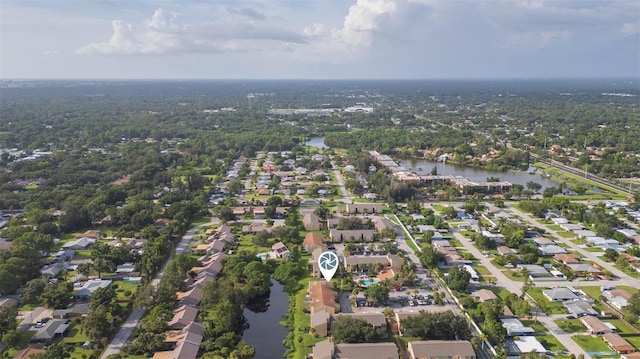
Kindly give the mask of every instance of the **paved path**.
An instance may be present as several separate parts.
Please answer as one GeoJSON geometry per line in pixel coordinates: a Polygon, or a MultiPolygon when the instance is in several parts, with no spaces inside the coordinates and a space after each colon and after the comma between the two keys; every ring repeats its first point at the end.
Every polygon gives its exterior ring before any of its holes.
{"type": "MultiPolygon", "coordinates": [[[[105,359],[111,355],[118,354],[127,342],[134,328],[138,327],[139,323],[147,308],[144,307],[133,310],[111,342],[104,351],[99,359],[105,359]]],[[[213,218],[211,222],[195,226],[187,231],[175,249],[175,254],[180,254],[184,253],[197,231],[201,228],[220,223],[218,218],[213,218]]],[[[155,290],[161,279],[167,264],[173,257],[170,257],[151,283],[155,290]]]]}
{"type": "Polygon", "coordinates": [[[573,333],[566,333],[553,321],[555,320],[564,318],[564,315],[556,315],[548,316],[544,315],[537,315],[537,320],[546,328],[548,332],[558,339],[561,344],[566,347],[567,351],[576,355],[583,354],[585,359],[591,358],[571,337],[577,334],[573,333]]]}
{"type": "Polygon", "coordinates": [[[353,202],[349,194],[344,185],[344,181],[342,176],[339,170],[333,161],[331,161],[331,162],[333,169],[333,173],[336,179],[336,181],[338,185],[339,186],[343,197],[339,200],[344,203],[353,203],[353,202]]]}
{"type": "Polygon", "coordinates": [[[133,329],[137,327],[139,322],[146,310],[146,308],[139,308],[133,310],[118,332],[113,339],[109,345],[102,354],[101,359],[107,358],[108,356],[119,353],[127,342],[129,337],[133,330],[133,329]]]}

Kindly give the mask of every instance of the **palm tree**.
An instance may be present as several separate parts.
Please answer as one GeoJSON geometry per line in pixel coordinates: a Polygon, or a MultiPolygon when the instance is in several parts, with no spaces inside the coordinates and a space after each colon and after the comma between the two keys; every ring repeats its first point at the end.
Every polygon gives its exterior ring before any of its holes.
{"type": "Polygon", "coordinates": [[[484,349],[484,344],[487,339],[488,339],[487,335],[483,332],[482,331],[479,335],[479,337],[481,344],[481,348],[484,349]]]}
{"type": "Polygon", "coordinates": [[[386,318],[391,318],[393,317],[395,313],[393,309],[393,308],[387,306],[385,307],[384,307],[382,311],[386,318]]]}

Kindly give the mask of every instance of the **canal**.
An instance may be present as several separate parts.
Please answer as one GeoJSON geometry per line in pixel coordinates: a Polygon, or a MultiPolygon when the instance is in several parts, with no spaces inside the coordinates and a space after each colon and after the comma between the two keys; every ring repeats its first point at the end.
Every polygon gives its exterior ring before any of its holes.
{"type": "Polygon", "coordinates": [[[254,299],[253,302],[247,305],[244,311],[244,316],[250,327],[244,331],[242,338],[246,343],[255,347],[256,353],[254,359],[266,359],[285,358],[284,354],[286,348],[282,343],[288,333],[288,329],[278,323],[287,312],[289,304],[288,296],[284,289],[283,285],[272,279],[272,285],[270,289],[269,295],[254,299]]]}

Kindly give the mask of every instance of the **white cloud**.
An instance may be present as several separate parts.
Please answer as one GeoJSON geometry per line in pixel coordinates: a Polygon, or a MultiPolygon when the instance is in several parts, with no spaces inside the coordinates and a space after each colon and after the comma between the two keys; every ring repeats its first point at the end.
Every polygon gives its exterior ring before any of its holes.
{"type": "Polygon", "coordinates": [[[620,28],[620,32],[625,35],[634,35],[639,33],[640,31],[640,24],[637,22],[626,22],[628,23],[624,23],[622,27],[620,28]]]}
{"type": "Polygon", "coordinates": [[[142,30],[137,30],[133,24],[118,20],[112,21],[113,33],[108,42],[95,42],[77,49],[75,53],[84,54],[113,55],[155,55],[189,53],[207,53],[260,51],[274,46],[269,42],[304,43],[306,40],[304,36],[287,30],[264,26],[257,26],[251,22],[238,20],[238,18],[219,21],[195,21],[187,25],[178,23],[179,14],[161,9],[156,9],[151,19],[145,22],[142,30]]]}

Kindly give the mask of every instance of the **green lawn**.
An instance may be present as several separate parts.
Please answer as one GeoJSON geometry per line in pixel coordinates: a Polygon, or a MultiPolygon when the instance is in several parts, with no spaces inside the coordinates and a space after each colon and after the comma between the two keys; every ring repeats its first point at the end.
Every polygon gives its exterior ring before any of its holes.
{"type": "MultiPolygon", "coordinates": [[[[554,336],[550,334],[545,334],[547,335],[539,336],[534,337],[548,350],[556,352],[560,350],[566,350],[566,349],[554,336]]],[[[560,357],[555,357],[558,358],[560,357]]]]}
{"type": "Polygon", "coordinates": [[[557,231],[556,234],[561,237],[564,238],[574,238],[575,236],[572,232],[562,231],[557,231]]]}
{"type": "Polygon", "coordinates": [[[585,328],[581,323],[579,319],[559,319],[554,321],[564,332],[569,333],[580,333],[585,332],[585,328]]]}
{"type": "Polygon", "coordinates": [[[88,340],[87,336],[83,333],[81,333],[80,326],[81,325],[75,325],[77,326],[73,326],[69,331],[69,333],[63,340],[64,342],[73,343],[83,343],[87,341],[88,340]]]}
{"type": "Polygon", "coordinates": [[[304,312],[305,307],[307,305],[305,301],[308,284],[314,278],[308,277],[300,281],[302,288],[296,293],[295,297],[294,326],[298,338],[302,338],[302,341],[294,340],[293,357],[295,359],[305,359],[308,355],[312,354],[313,348],[316,343],[325,339],[321,337],[317,337],[306,332],[299,332],[299,329],[303,328],[305,329],[310,327],[310,315],[304,312]]]}
{"type": "Polygon", "coordinates": [[[531,327],[537,332],[545,332],[547,331],[543,324],[538,321],[532,320],[521,320],[521,323],[525,326],[531,327]]]}
{"type": "Polygon", "coordinates": [[[492,275],[490,271],[486,267],[482,266],[474,266],[473,268],[475,269],[478,274],[483,275],[491,276],[492,275]]]}
{"type": "Polygon", "coordinates": [[[579,346],[587,352],[597,352],[612,351],[605,342],[604,342],[602,338],[598,337],[593,337],[589,335],[575,335],[571,337],[579,346]]]}
{"type": "Polygon", "coordinates": [[[510,279],[516,281],[524,282],[526,280],[525,279],[520,273],[513,270],[507,269],[509,270],[504,270],[503,273],[510,279]]]}

